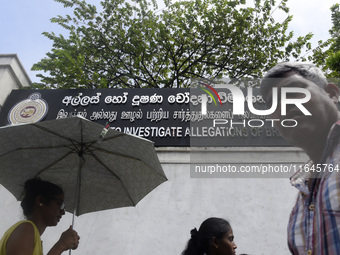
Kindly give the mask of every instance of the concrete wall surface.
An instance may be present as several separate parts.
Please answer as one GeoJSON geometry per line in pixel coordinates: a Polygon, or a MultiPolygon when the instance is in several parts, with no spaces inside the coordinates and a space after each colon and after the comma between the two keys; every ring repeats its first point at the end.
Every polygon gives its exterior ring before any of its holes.
{"type": "MultiPolygon", "coordinates": [[[[213,163],[217,160],[221,163],[246,161],[255,163],[266,162],[286,163],[291,162],[305,162],[306,156],[298,149],[292,148],[157,148],[158,155],[168,180],[159,186],[142,200],[134,207],[115,209],[86,214],[76,217],[74,227],[81,237],[79,248],[71,254],[91,255],[95,254],[148,255],[152,254],[161,255],[179,255],[183,251],[190,236],[190,230],[194,227],[198,228],[203,220],[212,216],[221,217],[230,221],[235,235],[235,241],[238,247],[237,254],[244,253],[255,255],[282,255],[289,254],[286,238],[286,228],[290,211],[295,199],[297,192],[290,184],[288,178],[264,178],[260,177],[248,178],[244,176],[237,178],[191,178],[190,173],[190,167],[198,158],[207,163],[213,163]]],[[[2,206],[0,212],[0,235],[15,222],[23,218],[19,203],[4,187],[0,185],[0,198],[2,206]]],[[[57,241],[62,231],[66,230],[71,223],[72,215],[67,212],[57,227],[48,228],[42,236],[45,255],[51,246],[57,241]]]]}
{"type": "Polygon", "coordinates": [[[25,87],[31,87],[32,83],[30,79],[22,65],[17,55],[15,54],[0,54],[0,92],[1,90],[0,97],[0,110],[5,100],[10,93],[13,89],[17,89],[25,87]]]}

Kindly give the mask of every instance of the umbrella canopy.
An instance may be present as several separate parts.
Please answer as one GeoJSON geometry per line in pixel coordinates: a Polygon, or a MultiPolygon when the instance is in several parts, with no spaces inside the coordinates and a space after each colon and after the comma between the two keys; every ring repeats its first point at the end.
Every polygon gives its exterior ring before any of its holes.
{"type": "Polygon", "coordinates": [[[75,117],[36,123],[4,127],[0,128],[0,183],[7,189],[20,201],[23,197],[23,187],[26,180],[35,177],[52,182],[61,186],[65,193],[66,210],[77,215],[102,210],[136,205],[142,198],[163,182],[167,180],[159,161],[152,142],[148,140],[109,129],[103,137],[103,126],[79,117],[75,117]]]}

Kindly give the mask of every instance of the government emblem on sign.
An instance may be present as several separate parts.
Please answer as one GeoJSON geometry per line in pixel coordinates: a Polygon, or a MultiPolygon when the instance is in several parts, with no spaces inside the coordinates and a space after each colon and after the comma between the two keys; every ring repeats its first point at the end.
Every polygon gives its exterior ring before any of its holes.
{"type": "Polygon", "coordinates": [[[20,124],[33,123],[38,122],[44,118],[48,111],[48,105],[45,100],[41,99],[41,94],[39,93],[33,93],[26,99],[22,101],[21,101],[14,106],[12,108],[9,112],[8,116],[8,120],[10,124],[20,124]]]}

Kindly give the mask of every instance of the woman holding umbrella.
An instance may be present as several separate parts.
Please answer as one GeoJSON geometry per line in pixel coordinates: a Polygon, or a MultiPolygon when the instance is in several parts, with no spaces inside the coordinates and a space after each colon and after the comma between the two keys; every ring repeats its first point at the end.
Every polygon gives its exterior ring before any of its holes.
{"type": "MultiPolygon", "coordinates": [[[[63,190],[58,186],[52,183],[36,178],[26,181],[25,186],[25,196],[20,205],[27,220],[21,221],[15,224],[6,231],[0,242],[0,255],[42,255],[42,245],[40,237],[48,226],[56,226],[61,218],[65,214],[64,195],[63,190]]],[[[50,255],[59,255],[63,252],[69,249],[77,249],[79,242],[79,237],[76,231],[74,231],[71,226],[70,228],[61,234],[60,238],[47,254],[50,255]]]]}

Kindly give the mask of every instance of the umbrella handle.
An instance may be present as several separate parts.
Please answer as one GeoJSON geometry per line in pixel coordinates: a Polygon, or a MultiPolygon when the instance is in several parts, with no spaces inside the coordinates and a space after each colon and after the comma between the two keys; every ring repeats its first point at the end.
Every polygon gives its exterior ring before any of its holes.
{"type": "MultiPolygon", "coordinates": [[[[72,229],[74,225],[75,213],[76,212],[75,207],[73,212],[72,219],[72,229]]],[[[73,250],[69,249],[69,255],[71,255],[71,251],[73,250]]],[[[78,189],[78,188],[77,187],[77,189],[78,189]]],[[[75,204],[76,204],[76,203],[75,202],[75,204]]]]}
{"type": "MultiPolygon", "coordinates": [[[[79,161],[77,177],[77,181],[75,195],[74,204],[74,208],[72,218],[72,228],[74,227],[74,223],[75,219],[76,209],[78,204],[79,198],[80,184],[81,170],[84,160],[82,156],[80,154],[79,159],[79,161]]],[[[72,250],[70,248],[69,251],[69,255],[71,255],[72,250]]]]}

